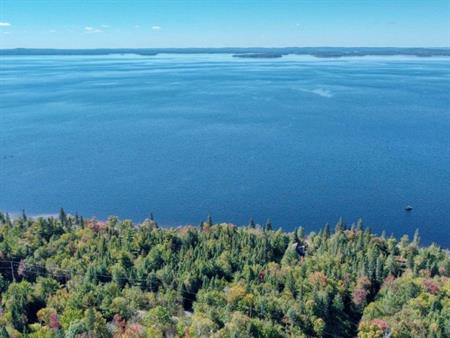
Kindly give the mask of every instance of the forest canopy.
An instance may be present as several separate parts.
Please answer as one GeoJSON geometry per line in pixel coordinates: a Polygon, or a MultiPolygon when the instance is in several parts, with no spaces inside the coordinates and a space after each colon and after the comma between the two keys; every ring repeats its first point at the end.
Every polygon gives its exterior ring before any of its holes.
{"type": "Polygon", "coordinates": [[[248,226],[238,227],[231,224],[215,224],[210,217],[199,225],[174,228],[160,228],[152,216],[139,225],[112,216],[106,221],[86,220],[76,215],[70,215],[61,210],[59,217],[29,218],[25,214],[12,220],[7,214],[0,213],[0,337],[284,337],[450,337],[450,263],[449,252],[435,245],[421,246],[418,231],[411,240],[406,235],[400,239],[374,234],[359,221],[349,227],[340,220],[332,230],[327,224],[320,231],[307,234],[301,227],[292,232],[274,231],[270,221],[262,227],[250,221],[248,226]]]}

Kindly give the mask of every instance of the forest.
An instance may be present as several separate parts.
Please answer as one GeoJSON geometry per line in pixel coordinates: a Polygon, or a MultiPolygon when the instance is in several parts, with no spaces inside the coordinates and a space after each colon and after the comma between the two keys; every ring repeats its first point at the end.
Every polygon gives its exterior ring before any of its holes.
{"type": "Polygon", "coordinates": [[[173,228],[159,227],[153,216],[139,224],[113,217],[103,222],[68,214],[62,208],[58,217],[32,218],[25,214],[12,218],[7,213],[0,213],[0,337],[217,337],[245,338],[250,337],[450,337],[450,253],[436,245],[422,246],[418,232],[410,239],[406,235],[400,238],[373,233],[359,221],[348,226],[341,220],[334,226],[325,225],[321,230],[307,234],[301,226],[292,232],[276,231],[270,221],[261,226],[251,220],[247,226],[214,223],[210,216],[198,225],[173,228]]]}

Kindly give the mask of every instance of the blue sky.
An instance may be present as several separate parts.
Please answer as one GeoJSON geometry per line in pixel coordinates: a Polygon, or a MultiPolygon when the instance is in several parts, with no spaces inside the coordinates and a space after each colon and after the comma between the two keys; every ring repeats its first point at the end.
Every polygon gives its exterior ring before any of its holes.
{"type": "Polygon", "coordinates": [[[144,47],[212,47],[253,46],[272,47],[295,46],[392,46],[445,47],[450,45],[450,0],[261,0],[257,1],[211,0],[88,0],[0,0],[0,48],[33,47],[49,48],[144,47]]]}

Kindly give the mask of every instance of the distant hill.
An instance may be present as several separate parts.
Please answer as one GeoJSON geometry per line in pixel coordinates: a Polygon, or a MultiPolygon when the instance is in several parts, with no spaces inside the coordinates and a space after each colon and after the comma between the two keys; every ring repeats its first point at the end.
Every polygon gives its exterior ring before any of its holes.
{"type": "Polygon", "coordinates": [[[150,56],[163,53],[176,54],[233,54],[238,57],[247,57],[266,56],[278,57],[289,54],[304,55],[310,55],[323,58],[361,56],[388,56],[399,55],[424,57],[439,56],[450,56],[450,49],[446,48],[388,48],[356,47],[340,48],[342,47],[297,47],[275,48],[263,48],[259,47],[245,48],[231,48],[140,48],[88,49],[58,49],[32,48],[0,49],[0,56],[13,55],[17,56],[24,55],[98,55],[121,54],[132,54],[150,56]]]}

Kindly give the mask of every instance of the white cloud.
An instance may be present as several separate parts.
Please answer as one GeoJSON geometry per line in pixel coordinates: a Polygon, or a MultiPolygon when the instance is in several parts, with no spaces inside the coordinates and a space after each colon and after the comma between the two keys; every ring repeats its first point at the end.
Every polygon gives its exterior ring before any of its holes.
{"type": "Polygon", "coordinates": [[[91,26],[86,26],[84,29],[85,32],[88,33],[99,33],[103,32],[102,30],[91,26]]]}
{"type": "Polygon", "coordinates": [[[101,24],[103,25],[100,25],[100,27],[105,28],[109,28],[110,26],[105,24],[101,24]]]}
{"type": "Polygon", "coordinates": [[[161,26],[155,25],[154,27],[153,25],[151,29],[157,31],[161,30],[161,26]]]}
{"type": "Polygon", "coordinates": [[[8,22],[0,22],[0,27],[9,27],[12,25],[8,22]]]}
{"type": "Polygon", "coordinates": [[[50,32],[48,33],[56,33],[56,30],[52,29],[48,31],[50,32]]]}

